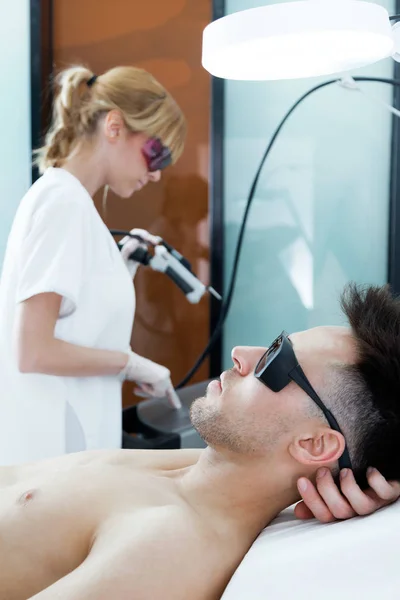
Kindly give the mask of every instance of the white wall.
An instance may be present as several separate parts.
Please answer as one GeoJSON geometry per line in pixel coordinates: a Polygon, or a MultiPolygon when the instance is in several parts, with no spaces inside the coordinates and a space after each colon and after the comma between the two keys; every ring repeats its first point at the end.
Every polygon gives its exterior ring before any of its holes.
{"type": "Polygon", "coordinates": [[[0,0],[0,115],[1,123],[0,146],[0,267],[2,263],[8,235],[14,214],[20,200],[30,185],[31,173],[30,66],[30,15],[29,0],[0,0]]]}

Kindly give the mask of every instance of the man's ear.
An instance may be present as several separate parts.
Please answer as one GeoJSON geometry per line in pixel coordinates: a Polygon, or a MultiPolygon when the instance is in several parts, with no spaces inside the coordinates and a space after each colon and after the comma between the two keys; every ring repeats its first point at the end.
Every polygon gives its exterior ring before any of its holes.
{"type": "Polygon", "coordinates": [[[296,461],[304,465],[313,466],[317,468],[321,465],[325,465],[336,462],[342,454],[345,448],[345,441],[342,434],[327,427],[317,428],[315,432],[297,436],[291,443],[289,447],[289,453],[296,461]]]}

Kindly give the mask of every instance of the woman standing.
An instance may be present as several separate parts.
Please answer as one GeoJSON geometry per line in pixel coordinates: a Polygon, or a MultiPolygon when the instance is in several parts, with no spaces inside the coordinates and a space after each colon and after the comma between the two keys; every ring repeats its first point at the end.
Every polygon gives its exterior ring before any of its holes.
{"type": "MultiPolygon", "coordinates": [[[[37,163],[43,175],[30,189],[19,206],[8,241],[0,287],[0,375],[2,387],[0,402],[0,464],[13,464],[41,459],[84,449],[117,448],[121,446],[121,386],[124,379],[137,381],[150,393],[162,396],[170,385],[170,373],[167,369],[133,353],[130,344],[135,305],[132,271],[127,268],[128,257],[138,242],[130,239],[121,253],[91,200],[99,189],[108,186],[121,197],[129,197],[148,183],[158,181],[163,168],[176,161],[182,152],[185,135],[185,120],[177,104],[161,85],[146,71],[131,67],[117,67],[98,77],[84,67],[73,67],[61,73],[53,111],[53,121],[43,147],[37,152],[37,163]]],[[[142,232],[148,243],[157,243],[157,238],[142,232]]]]}

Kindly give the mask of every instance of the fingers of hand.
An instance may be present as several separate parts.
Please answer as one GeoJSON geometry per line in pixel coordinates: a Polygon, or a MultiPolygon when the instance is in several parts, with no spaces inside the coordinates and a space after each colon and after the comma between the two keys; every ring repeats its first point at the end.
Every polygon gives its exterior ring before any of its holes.
{"type": "Polygon", "coordinates": [[[382,505],[381,502],[377,503],[375,499],[370,496],[363,491],[361,489],[356,482],[352,471],[348,469],[344,469],[341,473],[341,491],[346,498],[349,504],[357,515],[365,515],[370,514],[376,510],[382,505]]]}
{"type": "Polygon", "coordinates": [[[140,386],[146,393],[151,393],[153,390],[154,386],[152,384],[146,383],[141,383],[140,386]]]}
{"type": "Polygon", "coordinates": [[[339,519],[347,519],[359,515],[367,515],[396,500],[400,497],[400,482],[394,481],[388,482],[376,469],[369,469],[367,475],[370,488],[363,492],[356,482],[352,471],[347,469],[342,471],[340,480],[341,494],[328,469],[320,469],[317,475],[315,486],[306,478],[299,479],[298,488],[303,500],[295,508],[295,514],[300,519],[306,519],[313,516],[323,523],[327,523],[339,519]]]}
{"type": "Polygon", "coordinates": [[[147,398],[151,397],[152,393],[151,394],[152,387],[146,384],[138,384],[138,386],[133,390],[134,394],[140,397],[147,398]]]}
{"type": "Polygon", "coordinates": [[[134,388],[133,390],[133,394],[139,397],[144,398],[149,398],[150,396],[149,394],[145,392],[140,388],[134,388]]]}
{"type": "Polygon", "coordinates": [[[300,501],[295,507],[294,511],[295,515],[298,519],[305,520],[314,518],[314,515],[306,505],[304,501],[300,501]]]}
{"type": "Polygon", "coordinates": [[[153,388],[153,395],[160,397],[164,397],[170,387],[169,378],[166,382],[166,380],[162,380],[156,383],[152,386],[153,388]]]}
{"type": "Polygon", "coordinates": [[[172,388],[171,378],[169,369],[156,363],[151,363],[152,373],[148,368],[146,375],[142,373],[143,380],[146,376],[147,381],[143,381],[137,382],[138,389],[135,393],[142,396],[145,395],[153,397],[165,397],[168,390],[172,388]],[[150,382],[147,380],[150,379],[150,382]]]}
{"type": "Polygon", "coordinates": [[[153,384],[141,383],[140,385],[140,389],[142,393],[143,396],[152,397],[164,397],[165,395],[166,390],[164,386],[160,386],[159,384],[153,384]]]}
{"type": "Polygon", "coordinates": [[[329,469],[323,468],[317,472],[316,484],[317,489],[323,500],[334,517],[341,520],[348,519],[354,517],[356,514],[350,503],[347,500],[340,492],[335,482],[329,469]]]}
{"type": "MultiPolygon", "coordinates": [[[[334,521],[335,518],[318,492],[314,484],[305,478],[300,478],[297,485],[300,494],[303,499],[306,509],[300,508],[297,508],[296,517],[299,510],[301,514],[307,515],[307,508],[311,515],[323,523],[328,523],[334,521]]],[[[301,518],[310,518],[308,517],[298,517],[301,518]]]]}
{"type": "Polygon", "coordinates": [[[382,501],[381,506],[385,504],[390,503],[396,500],[400,497],[400,482],[395,481],[389,482],[382,476],[380,472],[373,468],[369,468],[367,472],[367,479],[370,487],[382,501]]]}
{"type": "Polygon", "coordinates": [[[121,254],[125,261],[130,260],[135,260],[129,257],[139,248],[141,248],[145,250],[147,250],[147,246],[134,239],[132,239],[125,243],[121,250],[121,254]]]}
{"type": "Polygon", "coordinates": [[[130,231],[131,234],[139,236],[144,240],[149,243],[153,245],[155,245],[159,244],[162,239],[158,236],[155,236],[143,229],[135,228],[130,231]]]}
{"type": "Polygon", "coordinates": [[[122,257],[126,260],[128,259],[130,254],[134,252],[140,245],[139,241],[133,238],[130,239],[124,243],[121,249],[121,253],[122,257]]]}

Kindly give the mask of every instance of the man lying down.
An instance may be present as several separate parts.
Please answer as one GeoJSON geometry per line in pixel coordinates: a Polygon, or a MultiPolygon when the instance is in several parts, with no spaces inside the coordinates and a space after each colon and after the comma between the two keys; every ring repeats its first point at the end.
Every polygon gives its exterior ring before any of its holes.
{"type": "MultiPolygon", "coordinates": [[[[400,479],[400,302],[385,288],[358,288],[354,286],[347,288],[341,301],[352,328],[322,327],[291,335],[283,333],[268,348],[237,347],[232,351],[233,368],[209,385],[206,396],[195,401],[191,409],[192,422],[209,446],[202,450],[137,451],[133,450],[84,452],[19,467],[3,467],[0,471],[0,600],[189,600],[219,600],[231,576],[258,534],[281,510],[300,499],[296,482],[308,483],[310,506],[324,506],[312,482],[319,467],[327,468],[335,474],[344,467],[343,489],[352,495],[354,508],[368,500],[366,513],[398,496],[398,486],[391,485],[375,470],[367,478],[383,498],[382,502],[370,488],[366,496],[354,482],[350,468],[364,486],[367,465],[375,466],[386,479],[400,479]]],[[[335,493],[330,505],[349,505],[331,483],[335,493]]]]}

